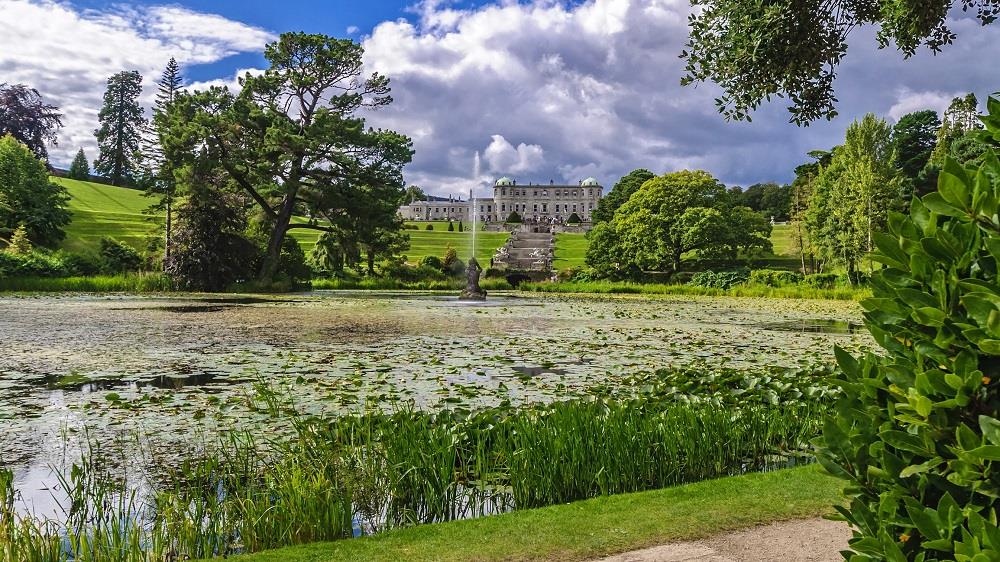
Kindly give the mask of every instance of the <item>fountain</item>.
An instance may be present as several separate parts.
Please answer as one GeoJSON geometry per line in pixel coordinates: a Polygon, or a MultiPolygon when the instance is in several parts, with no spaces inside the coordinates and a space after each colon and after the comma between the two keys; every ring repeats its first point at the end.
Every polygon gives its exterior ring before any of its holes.
{"type": "Polygon", "coordinates": [[[480,158],[478,150],[474,156],[473,179],[474,185],[470,195],[472,214],[472,251],[466,268],[467,274],[467,283],[460,295],[460,300],[474,300],[481,301],[486,299],[486,292],[479,286],[479,281],[482,269],[475,257],[476,253],[476,240],[478,227],[477,223],[478,211],[477,201],[475,191],[476,184],[478,184],[480,171],[480,158]]]}

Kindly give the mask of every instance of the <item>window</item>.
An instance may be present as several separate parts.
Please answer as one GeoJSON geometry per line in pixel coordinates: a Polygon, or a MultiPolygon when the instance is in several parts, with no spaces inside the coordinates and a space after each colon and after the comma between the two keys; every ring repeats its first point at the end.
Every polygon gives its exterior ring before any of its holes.
{"type": "Polygon", "coordinates": [[[440,212],[440,208],[435,208],[435,213],[439,213],[440,212]]]}
{"type": "Polygon", "coordinates": [[[593,203],[590,203],[588,206],[588,210],[593,210],[593,203]]]}
{"type": "Polygon", "coordinates": [[[546,213],[548,212],[547,208],[547,204],[542,203],[542,210],[545,214],[546,213]]]}
{"type": "Polygon", "coordinates": [[[502,204],[501,207],[501,211],[504,212],[506,211],[506,207],[505,204],[502,204]]]}
{"type": "Polygon", "coordinates": [[[538,206],[536,203],[533,208],[533,212],[537,213],[538,211],[538,206]]]}
{"type": "Polygon", "coordinates": [[[556,204],[554,209],[556,213],[558,213],[560,208],[560,205],[558,204],[556,204]]]}
{"type": "Polygon", "coordinates": [[[574,190],[573,193],[573,197],[577,197],[578,196],[578,192],[574,190]]]}
{"type": "Polygon", "coordinates": [[[492,205],[488,205],[487,208],[487,212],[492,212],[492,205]]]}
{"type": "Polygon", "coordinates": [[[548,196],[547,190],[543,190],[543,193],[542,191],[543,196],[548,196]]]}
{"type": "Polygon", "coordinates": [[[537,197],[538,195],[538,191],[536,190],[533,191],[533,196],[537,197]]]}
{"type": "Polygon", "coordinates": [[[479,211],[481,213],[485,212],[484,211],[485,206],[483,205],[481,205],[479,211]]]}
{"type": "Polygon", "coordinates": [[[505,196],[506,194],[506,189],[504,188],[505,189],[501,189],[501,195],[505,196]]]}
{"type": "Polygon", "coordinates": [[[576,212],[577,210],[577,205],[575,204],[573,204],[573,212],[576,212]]]}

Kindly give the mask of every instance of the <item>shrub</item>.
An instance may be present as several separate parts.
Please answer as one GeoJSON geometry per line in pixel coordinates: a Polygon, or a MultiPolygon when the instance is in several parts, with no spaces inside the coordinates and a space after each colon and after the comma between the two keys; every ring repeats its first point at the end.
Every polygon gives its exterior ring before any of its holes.
{"type": "Polygon", "coordinates": [[[578,224],[582,222],[582,221],[578,214],[574,212],[569,217],[566,222],[568,223],[566,224],[578,224]]]}
{"type": "Polygon", "coordinates": [[[414,224],[404,224],[402,228],[405,230],[419,230],[419,226],[414,224]]]}
{"type": "Polygon", "coordinates": [[[458,232],[464,232],[464,226],[462,221],[460,220],[459,219],[458,226],[458,232]]]}
{"type": "MultiPolygon", "coordinates": [[[[848,480],[849,507],[838,508],[855,529],[850,545],[859,554],[850,560],[930,561],[935,560],[984,561],[1000,560],[1000,529],[997,525],[997,509],[1000,505],[1000,300],[1000,222],[996,219],[1000,200],[1000,162],[991,149],[979,170],[966,169],[949,157],[938,179],[938,191],[912,201],[909,215],[889,214],[889,234],[876,234],[874,259],[887,267],[871,276],[872,298],[862,302],[866,326],[884,351],[855,358],[839,348],[837,352],[845,394],[836,407],[837,416],[826,421],[818,458],[830,472],[848,480]]],[[[986,135],[1000,142],[1000,101],[990,99],[986,135]]]]}
{"type": "Polygon", "coordinates": [[[835,288],[839,281],[839,277],[837,274],[827,273],[821,273],[817,274],[810,274],[804,276],[803,280],[808,286],[821,289],[831,289],[835,288]]]}
{"type": "Polygon", "coordinates": [[[91,276],[99,274],[102,270],[102,260],[97,256],[90,253],[85,254],[73,253],[61,253],[56,255],[62,262],[64,268],[69,276],[91,276]]]}
{"type": "Polygon", "coordinates": [[[58,257],[36,251],[28,254],[16,254],[4,251],[0,253],[0,277],[62,277],[68,274],[65,264],[58,257]]]}
{"type": "Polygon", "coordinates": [[[516,211],[512,211],[508,216],[505,222],[508,223],[522,223],[522,218],[516,211]]]}
{"type": "Polygon", "coordinates": [[[800,272],[785,270],[760,269],[751,271],[748,279],[749,283],[773,287],[780,287],[797,284],[802,281],[803,276],[800,272]]]}
{"type": "Polygon", "coordinates": [[[444,269],[444,265],[442,261],[439,257],[431,255],[427,255],[420,260],[419,265],[429,267],[441,271],[444,269]]]}
{"type": "Polygon", "coordinates": [[[453,232],[455,231],[455,227],[453,223],[454,222],[449,221],[448,224],[447,229],[449,232],[453,232]]]}
{"type": "Polygon", "coordinates": [[[425,228],[425,230],[429,231],[433,231],[434,229],[433,224],[427,224],[425,228]]]}
{"type": "Polygon", "coordinates": [[[138,271],[142,267],[143,261],[141,254],[130,246],[124,243],[105,237],[100,240],[99,255],[103,272],[112,274],[138,271]]]}
{"type": "Polygon", "coordinates": [[[749,279],[749,271],[746,269],[738,269],[736,270],[715,272],[711,271],[700,272],[694,275],[688,283],[689,285],[708,288],[716,288],[725,290],[744,283],[749,279]]]}

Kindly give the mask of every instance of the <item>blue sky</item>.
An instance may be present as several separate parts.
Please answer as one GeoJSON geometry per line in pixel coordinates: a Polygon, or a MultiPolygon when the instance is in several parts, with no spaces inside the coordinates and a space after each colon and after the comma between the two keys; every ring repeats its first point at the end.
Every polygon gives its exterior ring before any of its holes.
{"type": "Polygon", "coordinates": [[[398,131],[413,138],[416,155],[405,171],[406,180],[438,195],[467,194],[470,188],[486,194],[493,179],[506,174],[523,182],[576,181],[592,175],[607,187],[638,166],[660,173],[685,168],[707,170],[726,183],[746,186],[761,181],[790,181],[794,167],[807,160],[807,152],[840,144],[849,123],[869,112],[892,122],[911,110],[944,109],[952,98],[973,91],[983,100],[1000,86],[993,67],[982,62],[1000,58],[1000,24],[984,27],[967,19],[951,22],[958,40],[937,57],[923,51],[907,62],[892,48],[877,50],[873,29],[858,29],[849,37],[850,49],[836,80],[840,117],[804,128],[791,125],[782,99],[763,106],[749,123],[728,123],[719,116],[713,102],[719,91],[713,84],[680,87],[683,63],[677,56],[687,39],[688,0],[536,0],[240,1],[0,0],[0,81],[30,84],[65,112],[65,125],[50,152],[55,165],[67,165],[79,148],[96,157],[95,128],[106,78],[122,70],[138,70],[145,78],[144,104],[153,101],[153,85],[170,56],[177,58],[190,88],[224,85],[237,88],[236,73],[263,69],[263,46],[283,31],[307,31],[354,38],[365,47],[365,70],[390,76],[394,101],[390,107],[365,115],[370,125],[398,131]]]}

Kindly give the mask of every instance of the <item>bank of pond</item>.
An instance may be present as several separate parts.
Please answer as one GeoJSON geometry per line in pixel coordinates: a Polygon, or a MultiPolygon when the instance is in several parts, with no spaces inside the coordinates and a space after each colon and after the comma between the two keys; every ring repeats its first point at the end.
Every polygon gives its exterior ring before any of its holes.
{"type": "Polygon", "coordinates": [[[134,458],[156,459],[156,451],[141,451],[141,438],[128,451],[115,447],[106,436],[89,435],[81,459],[59,475],[62,513],[45,517],[20,510],[12,472],[0,469],[0,561],[116,560],[176,560],[218,557],[310,542],[345,539],[406,526],[483,516],[613,494],[640,491],[810,462],[810,440],[818,433],[829,402],[837,393],[829,367],[809,369],[710,370],[672,369],[637,375],[631,384],[579,399],[516,407],[509,404],[476,410],[460,408],[424,412],[404,403],[362,414],[331,417],[300,414],[289,397],[259,382],[252,399],[254,408],[291,428],[284,437],[269,439],[266,432],[247,430],[229,433],[177,463],[147,462],[144,470],[135,469],[134,458]]]}

